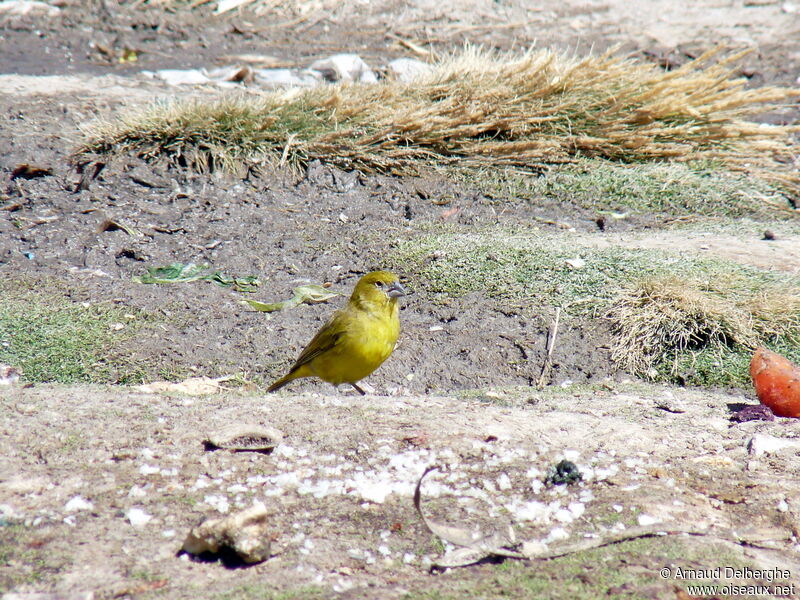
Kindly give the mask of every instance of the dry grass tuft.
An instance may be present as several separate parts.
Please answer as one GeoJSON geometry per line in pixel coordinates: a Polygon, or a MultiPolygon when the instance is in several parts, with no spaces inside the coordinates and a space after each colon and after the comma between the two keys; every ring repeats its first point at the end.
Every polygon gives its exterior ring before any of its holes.
{"type": "Polygon", "coordinates": [[[612,321],[614,336],[613,358],[623,368],[635,374],[655,379],[667,365],[672,375],[676,374],[687,352],[697,352],[710,349],[721,353],[733,350],[749,351],[763,343],[800,343],[800,290],[796,287],[770,287],[749,293],[725,283],[713,287],[707,284],[670,277],[644,280],[619,295],[612,304],[608,315],[612,321]]]}
{"type": "Polygon", "coordinates": [[[578,59],[544,51],[530,52],[522,56],[494,55],[470,48],[438,64],[433,72],[410,83],[387,80],[377,84],[342,84],[257,98],[229,97],[210,103],[182,101],[161,105],[91,128],[77,155],[129,152],[151,159],[163,156],[192,168],[238,170],[242,165],[285,164],[300,166],[315,158],[342,168],[394,173],[417,173],[428,163],[487,166],[514,165],[533,170],[583,157],[599,157],[620,162],[665,161],[720,161],[733,170],[749,172],[786,184],[795,194],[800,188],[800,178],[792,165],[798,150],[790,134],[798,128],[761,125],[744,120],[747,116],[780,106],[800,95],[800,90],[769,87],[745,91],[743,80],[734,78],[731,64],[741,57],[741,53],[719,60],[719,50],[712,51],[670,73],[609,54],[578,59]]]}

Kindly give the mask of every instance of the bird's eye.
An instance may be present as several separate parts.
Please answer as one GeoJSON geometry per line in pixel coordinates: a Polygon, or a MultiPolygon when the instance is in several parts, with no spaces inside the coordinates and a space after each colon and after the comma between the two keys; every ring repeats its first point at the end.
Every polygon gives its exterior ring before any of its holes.
{"type": "Polygon", "coordinates": [[[376,287],[381,288],[385,285],[384,284],[382,281],[376,281],[375,283],[376,287]]]}

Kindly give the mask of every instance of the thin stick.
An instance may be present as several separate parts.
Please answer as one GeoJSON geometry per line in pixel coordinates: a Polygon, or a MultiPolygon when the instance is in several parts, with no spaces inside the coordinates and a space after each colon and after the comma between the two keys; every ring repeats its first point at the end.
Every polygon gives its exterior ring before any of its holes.
{"type": "Polygon", "coordinates": [[[279,162],[279,166],[282,167],[286,164],[290,148],[297,134],[290,134],[287,139],[286,144],[283,150],[281,158],[279,162]]]}
{"type": "Polygon", "coordinates": [[[388,32],[386,36],[397,41],[401,46],[423,57],[430,58],[434,55],[433,51],[424,48],[413,41],[402,37],[394,33],[388,32]]]}
{"type": "Polygon", "coordinates": [[[552,357],[556,341],[560,317],[561,307],[557,307],[554,320],[548,337],[549,337],[547,353],[540,376],[537,382],[537,388],[543,388],[549,376],[552,365],[552,357]]]}

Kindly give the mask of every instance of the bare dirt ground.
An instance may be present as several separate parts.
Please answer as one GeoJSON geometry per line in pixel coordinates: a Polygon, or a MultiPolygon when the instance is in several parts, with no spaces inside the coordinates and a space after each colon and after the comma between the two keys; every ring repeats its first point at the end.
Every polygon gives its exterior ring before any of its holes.
{"type": "MultiPolygon", "coordinates": [[[[58,598],[92,591],[96,597],[265,597],[277,590],[303,597],[387,598],[451,592],[460,580],[474,583],[474,595],[456,591],[455,597],[675,597],[676,580],[657,576],[663,566],[724,567],[734,557],[791,569],[793,582],[799,579],[797,448],[747,450],[754,434],[794,439],[798,428],[784,419],[728,427],[729,405],[751,401],[743,395],[626,386],[609,358],[607,332],[577,320],[564,322],[552,380],[608,386],[539,396],[526,389],[539,375],[551,316],[494,307],[478,294],[434,304],[405,272],[414,293],[404,305],[402,345],[368,383],[385,396],[330,396],[330,388],[311,382],[297,385],[306,395],[265,398],[252,393],[197,398],[148,395],[121,388],[39,386],[0,392],[0,591],[56,593],[58,598]],[[538,562],[506,573],[490,563],[436,578],[426,568],[442,549],[412,511],[410,487],[428,463],[450,463],[452,475],[431,502],[438,515],[512,520],[521,540],[547,539],[559,525],[573,539],[652,522],[693,528],[705,534],[683,540],[702,555],[683,562],[657,545],[582,558],[577,573],[560,563],[538,562]],[[174,557],[189,527],[201,519],[256,502],[264,502],[274,522],[273,559],[242,571],[174,557]],[[271,455],[203,451],[203,433],[233,421],[271,424],[288,434],[285,444],[271,455]],[[577,488],[541,490],[536,483],[565,453],[590,475],[577,488]],[[534,592],[519,582],[534,572],[552,584],[534,592]],[[131,524],[132,507],[153,517],[145,524],[131,524]],[[481,584],[516,576],[496,593],[481,584]],[[585,505],[563,518],[554,515],[572,503],[585,505]],[[75,496],[91,504],[90,508],[66,508],[75,496]],[[384,499],[375,489],[393,489],[384,499]]],[[[549,47],[580,52],[617,46],[643,60],[676,66],[718,42],[755,49],[741,67],[753,85],[792,85],[800,74],[800,8],[792,2],[612,2],[464,2],[456,9],[437,2],[315,3],[309,12],[223,15],[101,3],[62,2],[59,17],[6,17],[0,30],[0,162],[5,200],[22,207],[0,213],[0,278],[29,282],[81,302],[107,303],[161,315],[165,322],[124,345],[125,364],[141,364],[152,378],[239,373],[260,385],[281,372],[333,307],[306,306],[271,319],[242,309],[238,295],[213,285],[145,286],[131,281],[147,267],[179,261],[211,264],[230,275],[258,275],[267,285],[262,300],[284,299],[298,282],[328,283],[344,293],[364,271],[383,266],[376,245],[443,222],[462,231],[494,223],[519,225],[566,221],[599,243],[717,253],[751,264],[795,271],[800,260],[795,238],[749,251],[751,240],[658,231],[659,215],[648,216],[648,236],[640,243],[615,227],[597,233],[593,215],[576,207],[509,202],[501,211],[489,197],[445,182],[356,176],[314,164],[303,177],[220,178],[187,174],[125,158],[110,164],[88,190],[75,192],[76,173],[69,159],[83,125],[133,106],[181,94],[217,94],[217,90],[172,88],[142,75],[140,71],[228,64],[226,56],[250,53],[275,55],[285,66],[301,66],[337,52],[356,52],[373,66],[410,53],[398,37],[448,52],[467,41],[501,49],[549,47]],[[24,163],[50,168],[52,177],[10,180],[12,169],[24,163]],[[122,65],[97,48],[136,49],[139,61],[122,65]],[[107,219],[125,221],[145,235],[99,229],[107,219]]],[[[768,121],[793,121],[796,110],[762,117],[768,121]]]]}
{"type": "MultiPolygon", "coordinates": [[[[764,569],[779,567],[798,573],[800,558],[793,548],[797,517],[797,422],[751,422],[731,427],[728,404],[743,402],[743,397],[659,388],[538,395],[528,392],[501,393],[486,397],[405,396],[401,398],[324,396],[260,397],[227,394],[199,399],[155,396],[112,388],[61,389],[44,386],[10,393],[1,413],[3,493],[17,516],[31,522],[30,533],[6,527],[9,543],[20,545],[3,571],[5,582],[20,590],[55,590],[62,594],[93,591],[100,597],[163,595],[172,598],[262,597],[270,590],[299,590],[297,597],[314,597],[311,587],[323,590],[318,597],[391,598],[448,590],[466,576],[478,592],[463,590],[452,597],[493,597],[491,563],[436,578],[425,573],[441,549],[413,511],[411,492],[425,465],[440,464],[448,470],[423,485],[424,510],[443,521],[500,529],[511,521],[519,541],[601,538],[643,525],[665,530],[688,528],[698,535],[684,542],[695,550],[675,553],[669,542],[658,539],[642,553],[636,546],[581,559],[585,565],[544,561],[528,565],[550,585],[539,597],[594,597],[602,591],[619,598],[673,598],[679,579],[658,576],[661,569],[737,566],[745,558],[764,569]],[[248,507],[255,501],[266,504],[274,557],[244,571],[226,569],[217,562],[195,563],[174,556],[188,530],[203,518],[248,507]],[[286,432],[284,443],[271,455],[203,450],[205,435],[233,422],[269,424],[286,432]],[[584,472],[585,481],[575,486],[542,487],[546,470],[566,455],[584,472]],[[794,446],[764,451],[759,437],[780,436],[794,446]],[[135,511],[144,512],[146,522],[136,521],[135,511]]],[[[531,597],[517,581],[504,590],[513,597],[531,597]]]]}

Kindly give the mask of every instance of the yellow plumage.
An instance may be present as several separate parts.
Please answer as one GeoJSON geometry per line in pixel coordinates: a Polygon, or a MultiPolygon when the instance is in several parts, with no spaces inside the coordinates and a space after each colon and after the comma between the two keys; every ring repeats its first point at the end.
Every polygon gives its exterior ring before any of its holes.
{"type": "Polygon", "coordinates": [[[398,297],[406,294],[395,274],[385,271],[376,271],[363,276],[356,285],[347,305],[334,313],[330,319],[317,333],[300,355],[288,374],[276,381],[268,388],[268,392],[276,391],[294,379],[306,377],[316,377],[333,384],[350,383],[360,394],[365,392],[355,383],[373,372],[388,358],[395,346],[400,331],[398,297]]]}

